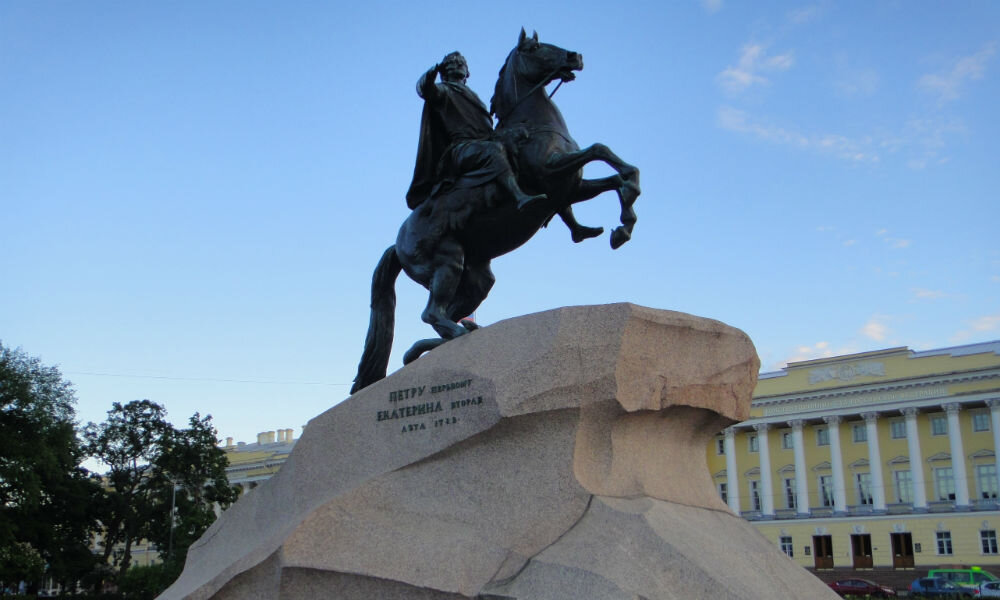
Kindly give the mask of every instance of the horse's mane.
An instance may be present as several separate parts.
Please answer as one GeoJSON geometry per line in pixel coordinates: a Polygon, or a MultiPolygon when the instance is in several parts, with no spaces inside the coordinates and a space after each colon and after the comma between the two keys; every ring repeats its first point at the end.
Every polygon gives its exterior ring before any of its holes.
{"type": "Polygon", "coordinates": [[[507,100],[503,98],[502,89],[507,75],[507,71],[510,66],[514,56],[518,49],[516,46],[511,51],[498,73],[498,78],[495,87],[494,93],[490,101],[490,111],[491,115],[499,116],[505,107],[507,100]]]}

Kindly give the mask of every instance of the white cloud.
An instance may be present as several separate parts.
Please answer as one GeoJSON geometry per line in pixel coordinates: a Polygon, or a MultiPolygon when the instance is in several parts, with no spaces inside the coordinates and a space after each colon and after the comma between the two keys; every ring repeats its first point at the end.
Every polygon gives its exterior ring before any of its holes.
{"type": "Polygon", "coordinates": [[[923,75],[919,81],[919,86],[929,92],[938,96],[939,102],[944,103],[958,99],[961,93],[961,89],[966,82],[982,78],[987,64],[996,51],[997,43],[993,41],[986,44],[975,54],[958,59],[947,72],[923,75]]]}
{"type": "Polygon", "coordinates": [[[877,230],[875,233],[876,236],[883,236],[888,233],[888,230],[884,228],[877,230]]]}
{"type": "Polygon", "coordinates": [[[825,11],[825,7],[818,4],[806,6],[790,11],[787,16],[788,20],[795,25],[801,25],[817,19],[825,11]]]}
{"type": "Polygon", "coordinates": [[[921,288],[917,288],[913,290],[914,297],[917,299],[937,299],[947,297],[947,295],[945,292],[938,290],[932,290],[921,288]]]}
{"type": "Polygon", "coordinates": [[[892,248],[900,249],[907,248],[912,244],[911,240],[898,238],[884,238],[884,242],[892,248]]]}
{"type": "Polygon", "coordinates": [[[852,139],[845,136],[834,134],[808,135],[797,130],[783,127],[755,119],[744,111],[723,105],[719,110],[717,116],[717,125],[723,129],[753,136],[763,141],[817,151],[853,162],[866,163],[877,163],[880,159],[870,139],[852,139]]]}
{"type": "Polygon", "coordinates": [[[844,247],[849,247],[857,244],[857,240],[853,239],[848,239],[843,242],[844,247]]]}
{"type": "Polygon", "coordinates": [[[820,358],[824,358],[831,357],[835,355],[828,342],[823,341],[810,345],[797,346],[785,359],[776,363],[778,370],[789,363],[798,362],[820,358]]]}
{"type": "Polygon", "coordinates": [[[834,348],[828,341],[821,341],[813,344],[799,346],[788,352],[785,359],[773,362],[769,365],[768,370],[779,370],[785,367],[788,363],[797,362],[843,355],[858,352],[856,348],[849,346],[845,346],[838,348],[834,348]]]}
{"type": "Polygon", "coordinates": [[[767,84],[768,80],[763,74],[788,70],[794,63],[794,56],[792,52],[768,56],[764,45],[758,44],[746,44],[741,50],[740,56],[736,66],[727,66],[717,77],[720,84],[730,92],[739,93],[756,84],[767,84]]]}
{"type": "Polygon", "coordinates": [[[974,335],[993,331],[1000,328],[1000,313],[996,314],[988,315],[980,317],[969,322],[970,328],[956,332],[949,340],[953,343],[961,343],[966,341],[974,335]]]}
{"type": "Polygon", "coordinates": [[[861,328],[860,333],[871,340],[882,342],[887,337],[889,330],[888,326],[884,323],[885,317],[875,315],[861,328]]]}
{"type": "Polygon", "coordinates": [[[979,318],[972,322],[972,328],[976,331],[991,331],[1000,327],[1000,314],[990,315],[979,318]]]}
{"type": "Polygon", "coordinates": [[[701,0],[701,5],[708,13],[713,14],[718,12],[722,9],[723,1],[721,0],[701,0]]]}
{"type": "Polygon", "coordinates": [[[860,69],[850,70],[844,69],[833,83],[835,89],[845,96],[870,96],[875,93],[878,88],[880,82],[880,78],[877,72],[873,69],[860,69]]]}

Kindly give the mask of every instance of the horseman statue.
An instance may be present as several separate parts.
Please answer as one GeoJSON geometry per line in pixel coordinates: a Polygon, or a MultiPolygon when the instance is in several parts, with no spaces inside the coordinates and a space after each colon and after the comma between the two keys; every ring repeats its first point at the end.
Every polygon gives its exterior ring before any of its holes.
{"type": "Polygon", "coordinates": [[[352,393],[385,377],[393,337],[395,302],[394,282],[401,270],[429,291],[429,301],[421,316],[441,337],[417,341],[402,357],[405,365],[431,349],[478,327],[468,317],[482,303],[495,281],[489,261],[522,245],[558,213],[576,243],[602,234],[604,228],[583,226],[576,221],[571,204],[591,199],[605,191],[615,191],[620,199],[622,225],[613,230],[610,243],[615,250],[630,239],[636,216],[632,206],[640,192],[638,169],[620,159],[607,147],[598,143],[581,150],[571,136],[560,112],[544,89],[548,83],[570,81],[583,66],[582,55],[539,41],[537,33],[529,38],[522,28],[518,42],[501,69],[489,109],[466,84],[470,72],[462,54],[454,51],[418,79],[417,92],[424,102],[414,176],[405,200],[412,211],[401,227],[395,244],[386,250],[373,275],[370,324],[352,393]],[[598,159],[615,169],[615,175],[597,179],[582,179],[583,166],[598,159]],[[499,122],[494,130],[493,115],[499,122]]]}

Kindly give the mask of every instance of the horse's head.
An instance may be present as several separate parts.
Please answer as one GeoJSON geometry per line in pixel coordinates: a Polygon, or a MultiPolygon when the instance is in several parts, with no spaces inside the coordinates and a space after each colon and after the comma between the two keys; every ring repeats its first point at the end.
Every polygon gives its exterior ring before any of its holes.
{"type": "Polygon", "coordinates": [[[554,45],[539,42],[537,31],[529,38],[522,27],[515,53],[517,57],[515,64],[519,76],[531,84],[546,84],[556,79],[564,81],[572,81],[575,77],[574,71],[582,70],[583,66],[582,56],[575,52],[569,51],[554,45]]]}
{"type": "Polygon", "coordinates": [[[572,81],[575,77],[575,72],[583,69],[582,55],[551,44],[539,43],[537,31],[529,38],[522,27],[517,45],[511,52],[500,71],[491,105],[491,111],[501,117],[524,99],[526,95],[541,89],[547,84],[557,79],[564,81],[572,81]]]}

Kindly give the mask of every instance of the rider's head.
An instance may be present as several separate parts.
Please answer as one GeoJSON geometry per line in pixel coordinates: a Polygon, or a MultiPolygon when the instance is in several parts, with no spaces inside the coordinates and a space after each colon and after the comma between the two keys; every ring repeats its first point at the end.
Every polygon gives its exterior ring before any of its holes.
{"type": "Polygon", "coordinates": [[[469,74],[468,66],[466,60],[458,51],[451,53],[444,57],[440,64],[441,66],[440,71],[443,80],[454,82],[463,82],[468,78],[469,74]]]}

